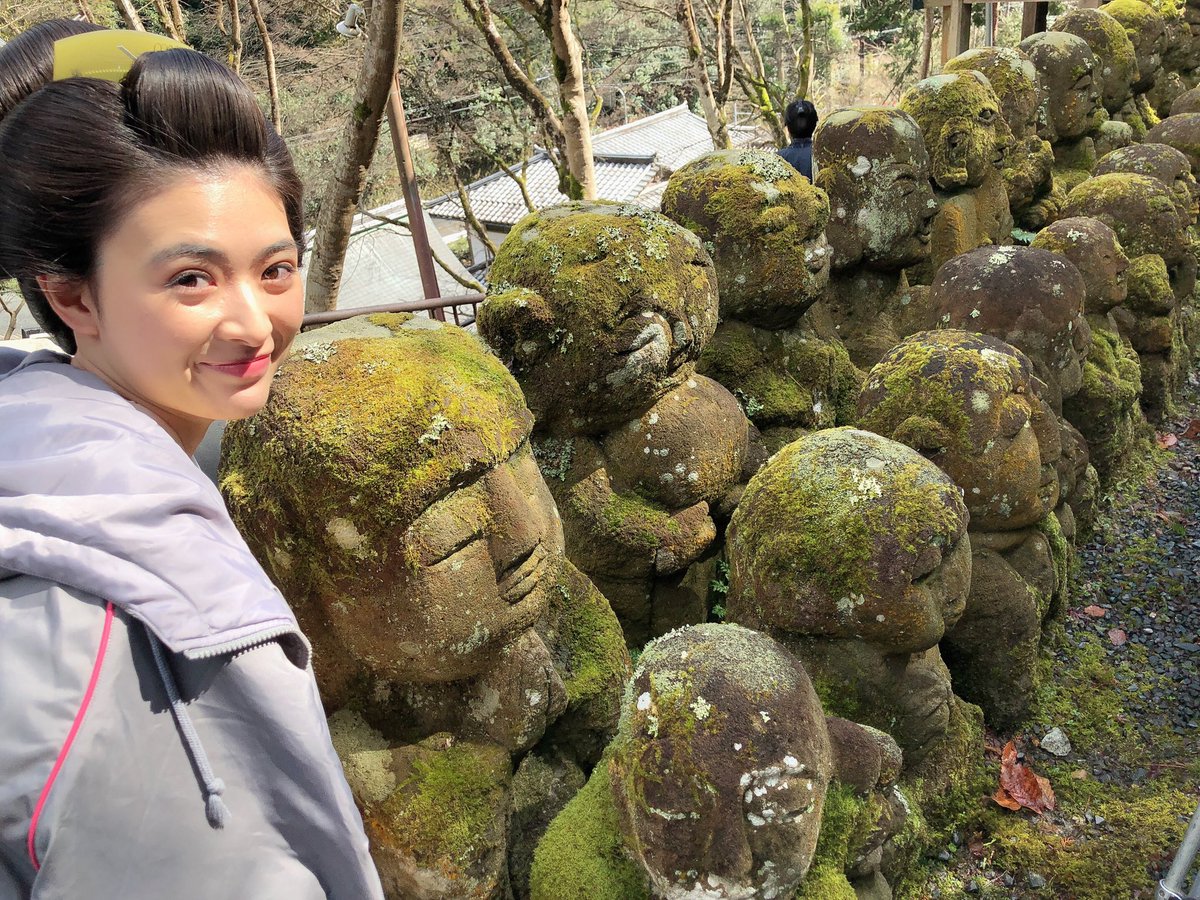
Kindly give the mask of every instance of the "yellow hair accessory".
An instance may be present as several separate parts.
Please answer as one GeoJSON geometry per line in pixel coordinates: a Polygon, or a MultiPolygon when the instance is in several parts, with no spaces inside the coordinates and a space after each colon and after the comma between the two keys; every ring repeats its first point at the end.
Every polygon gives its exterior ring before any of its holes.
{"type": "Polygon", "coordinates": [[[170,38],[145,32],[125,30],[106,30],[78,34],[54,42],[54,59],[53,80],[58,81],[76,77],[85,77],[120,82],[129,71],[137,57],[146,53],[174,49],[188,49],[186,45],[170,38]]]}

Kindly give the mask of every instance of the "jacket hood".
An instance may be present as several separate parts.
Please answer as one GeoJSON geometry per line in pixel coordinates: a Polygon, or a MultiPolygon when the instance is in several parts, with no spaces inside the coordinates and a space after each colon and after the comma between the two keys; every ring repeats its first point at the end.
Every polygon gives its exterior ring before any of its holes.
{"type": "Polygon", "coordinates": [[[113,391],[99,378],[70,365],[69,357],[45,349],[30,354],[0,348],[0,572],[0,578],[15,573],[43,578],[106,599],[146,625],[170,650],[195,658],[221,654],[270,638],[299,633],[294,616],[233,525],[217,488],[156,421],[113,391]]]}

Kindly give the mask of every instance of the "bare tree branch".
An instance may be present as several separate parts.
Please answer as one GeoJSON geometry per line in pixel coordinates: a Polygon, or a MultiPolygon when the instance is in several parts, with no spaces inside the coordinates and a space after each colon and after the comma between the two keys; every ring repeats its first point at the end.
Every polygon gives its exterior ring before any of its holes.
{"type": "Polygon", "coordinates": [[[113,0],[127,28],[139,31],[145,31],[145,27],[137,10],[133,4],[132,0],[113,0]]]}
{"type": "MultiPolygon", "coordinates": [[[[274,48],[268,27],[261,10],[260,0],[248,0],[258,30],[263,44],[267,71],[267,77],[272,121],[277,132],[282,134],[282,127],[279,90],[276,70],[274,48]]],[[[235,5],[237,0],[231,0],[235,5]]]]}

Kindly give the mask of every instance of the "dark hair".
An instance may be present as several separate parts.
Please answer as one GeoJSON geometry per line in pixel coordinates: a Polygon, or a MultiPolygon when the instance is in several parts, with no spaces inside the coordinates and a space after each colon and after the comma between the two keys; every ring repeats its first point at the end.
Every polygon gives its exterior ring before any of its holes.
{"type": "Polygon", "coordinates": [[[804,99],[792,101],[786,108],[784,119],[787,128],[791,135],[795,139],[811,138],[818,123],[818,114],[813,103],[804,99]]]}
{"type": "Polygon", "coordinates": [[[51,80],[53,76],[53,44],[58,40],[75,35],[104,29],[100,26],[86,22],[67,19],[52,19],[34,25],[0,48],[0,122],[23,99],[51,80]]]}
{"type": "Polygon", "coordinates": [[[87,279],[93,275],[98,245],[130,209],[184,172],[218,172],[239,163],[257,168],[281,197],[292,236],[303,249],[302,187],[285,144],[264,117],[250,89],[227,67],[195,51],[178,49],[140,55],[120,85],[86,77],[46,83],[53,58],[52,42],[46,43],[42,59],[10,58],[9,45],[0,50],[0,93],[0,109],[10,110],[0,123],[0,276],[15,277],[37,322],[69,353],[76,349],[73,333],[55,314],[36,283],[38,274],[87,279]],[[35,68],[42,72],[41,82],[12,99],[32,79],[35,68]]]}

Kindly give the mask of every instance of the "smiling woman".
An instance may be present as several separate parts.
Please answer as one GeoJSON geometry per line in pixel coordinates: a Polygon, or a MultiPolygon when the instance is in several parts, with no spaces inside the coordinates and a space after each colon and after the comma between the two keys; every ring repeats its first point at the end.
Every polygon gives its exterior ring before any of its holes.
{"type": "Polygon", "coordinates": [[[33,314],[67,354],[0,352],[0,658],[0,896],[373,898],[382,896],[359,816],[331,742],[309,660],[309,647],[289,606],[246,548],[215,488],[190,458],[213,421],[249,417],[265,405],[273,376],[299,328],[303,312],[301,188],[285,146],[260,113],[252,92],[227,68],[172,41],[58,21],[36,26],[0,50],[0,277],[16,278],[33,314]],[[63,77],[79,70],[104,77],[63,77]]]}

